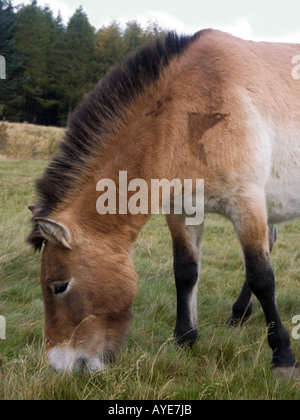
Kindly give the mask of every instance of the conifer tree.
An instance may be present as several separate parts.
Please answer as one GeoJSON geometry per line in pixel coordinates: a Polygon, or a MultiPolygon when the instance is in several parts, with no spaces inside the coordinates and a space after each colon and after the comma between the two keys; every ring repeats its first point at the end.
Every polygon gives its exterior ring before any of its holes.
{"type": "Polygon", "coordinates": [[[117,22],[113,21],[106,27],[102,27],[96,34],[95,58],[96,60],[97,77],[100,79],[104,76],[109,69],[111,67],[117,62],[121,61],[125,56],[127,51],[123,41],[122,32],[120,26],[117,22]]]}
{"type": "Polygon", "coordinates": [[[25,88],[24,94],[25,98],[24,115],[24,120],[29,122],[47,125],[57,125],[59,122],[59,105],[62,98],[62,93],[61,76],[63,60],[63,37],[64,29],[60,18],[54,19],[52,11],[48,7],[40,8],[35,0],[29,5],[25,6],[20,9],[17,14],[16,25],[16,48],[23,53],[24,68],[25,76],[28,77],[28,82],[25,88]]]}
{"type": "Polygon", "coordinates": [[[66,105],[69,113],[76,107],[81,100],[84,94],[89,91],[96,81],[95,72],[94,52],[95,40],[95,30],[90,24],[87,16],[82,7],[79,7],[70,19],[65,34],[65,43],[64,50],[65,54],[64,89],[66,105]]]}
{"type": "Polygon", "coordinates": [[[15,15],[12,4],[6,1],[0,0],[0,54],[5,58],[6,68],[6,80],[0,80],[0,119],[19,121],[22,117],[22,108],[24,101],[23,88],[26,83],[26,79],[23,75],[23,68],[22,57],[20,53],[16,52],[15,47],[15,15]]]}
{"type": "Polygon", "coordinates": [[[21,121],[46,125],[65,125],[69,115],[95,83],[105,75],[111,66],[123,60],[127,54],[131,52],[162,32],[158,25],[150,23],[148,28],[144,29],[136,21],[128,22],[124,30],[119,23],[114,21],[107,26],[95,31],[82,7],[78,8],[71,18],[67,26],[64,25],[60,16],[54,17],[50,8],[39,6],[37,0],[32,0],[31,4],[18,6],[15,10],[9,0],[0,0],[0,54],[6,58],[6,80],[0,80],[0,120],[21,121]]]}

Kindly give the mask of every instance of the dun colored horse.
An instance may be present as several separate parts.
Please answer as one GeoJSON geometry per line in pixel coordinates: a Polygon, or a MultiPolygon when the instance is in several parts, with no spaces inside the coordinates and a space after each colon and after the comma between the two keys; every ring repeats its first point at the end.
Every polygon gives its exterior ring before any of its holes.
{"type": "MultiPolygon", "coordinates": [[[[109,212],[100,215],[95,207],[100,194],[96,187],[100,179],[110,179],[119,191],[119,171],[127,171],[128,181],[142,178],[149,186],[153,179],[180,179],[203,179],[205,184],[205,211],[223,215],[232,221],[243,252],[245,268],[245,283],[228,322],[232,325],[240,324],[250,315],[253,295],[257,297],[263,309],[268,327],[268,340],[273,353],[272,363],[275,368],[298,371],[297,365],[290,349],[289,335],[281,321],[276,304],[274,275],[270,262],[270,255],[276,236],[275,224],[300,216],[300,82],[293,75],[293,58],[300,53],[300,45],[273,43],[258,43],[242,40],[218,31],[205,30],[188,37],[170,33],[128,57],[124,63],[115,67],[96,86],[70,118],[65,137],[58,153],[37,183],[38,204],[32,207],[34,227],[28,241],[37,249],[44,247],[42,256],[41,281],[45,311],[45,341],[51,366],[57,371],[87,368],[92,371],[99,370],[115,356],[126,333],[131,316],[131,307],[136,294],[137,276],[130,256],[133,244],[142,228],[151,216],[150,212],[109,212]]],[[[177,320],[174,334],[178,344],[193,343],[197,336],[197,290],[200,248],[204,225],[186,225],[184,216],[173,211],[166,215],[173,241],[174,267],[177,295],[177,320]]]]}

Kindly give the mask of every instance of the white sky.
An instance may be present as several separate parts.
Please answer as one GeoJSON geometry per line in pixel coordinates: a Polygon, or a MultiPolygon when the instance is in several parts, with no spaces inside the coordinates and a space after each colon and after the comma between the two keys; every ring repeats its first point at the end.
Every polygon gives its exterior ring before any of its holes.
{"type": "MultiPolygon", "coordinates": [[[[39,5],[48,5],[56,16],[60,12],[63,19],[66,24],[77,8],[82,4],[84,11],[88,14],[89,20],[97,29],[115,19],[122,24],[135,19],[145,27],[149,21],[155,21],[161,26],[166,29],[176,30],[180,33],[193,33],[201,29],[209,27],[223,30],[246,39],[291,42],[300,43],[300,0],[192,0],[111,0],[107,1],[95,0],[38,0],[39,5]]],[[[30,4],[32,0],[12,0],[14,5],[21,3],[30,4]]]]}

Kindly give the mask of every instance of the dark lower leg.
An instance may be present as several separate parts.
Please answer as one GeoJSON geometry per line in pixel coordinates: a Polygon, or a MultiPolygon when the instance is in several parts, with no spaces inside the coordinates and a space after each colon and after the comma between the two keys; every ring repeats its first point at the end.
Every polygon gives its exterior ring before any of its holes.
{"type": "Polygon", "coordinates": [[[246,278],[250,288],[261,304],[265,315],[268,327],[268,340],[273,352],[273,357],[272,362],[274,367],[292,367],[296,365],[296,362],[290,350],[290,340],[289,335],[282,323],[277,308],[275,296],[275,283],[274,274],[268,259],[258,253],[245,251],[246,278]]]}
{"type": "Polygon", "coordinates": [[[227,322],[228,325],[233,327],[243,325],[245,321],[249,318],[252,312],[252,292],[249,287],[247,280],[243,284],[242,290],[237,300],[233,306],[232,310],[232,314],[227,322]]]}
{"type": "Polygon", "coordinates": [[[182,242],[175,241],[173,246],[174,252],[174,269],[177,297],[177,317],[174,334],[177,344],[193,344],[197,337],[197,294],[198,272],[198,262],[196,258],[182,242]]]}
{"type": "Polygon", "coordinates": [[[174,334],[177,343],[181,345],[186,343],[191,345],[196,339],[198,334],[197,325],[197,296],[199,267],[200,247],[203,234],[203,224],[198,226],[187,226],[184,218],[180,215],[171,214],[166,216],[167,221],[172,237],[173,245],[174,269],[177,298],[177,316],[174,334]]]}
{"type": "MultiPolygon", "coordinates": [[[[247,320],[250,316],[252,312],[253,302],[253,296],[248,284],[247,278],[244,283],[240,294],[232,309],[232,313],[227,323],[230,326],[234,327],[243,325],[247,320]]],[[[272,252],[274,245],[276,241],[276,225],[268,225],[268,237],[270,254],[272,252]]]]}

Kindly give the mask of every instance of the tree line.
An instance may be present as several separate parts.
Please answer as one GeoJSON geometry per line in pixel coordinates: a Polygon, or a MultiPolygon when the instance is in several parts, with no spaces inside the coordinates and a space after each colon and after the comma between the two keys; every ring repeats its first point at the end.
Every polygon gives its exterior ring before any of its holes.
{"type": "Polygon", "coordinates": [[[121,27],[119,23],[114,21],[98,30],[91,25],[85,12],[82,7],[78,8],[65,26],[60,16],[54,17],[53,13],[49,7],[42,7],[34,0],[30,5],[14,7],[9,1],[0,0],[0,55],[4,56],[6,61],[6,80],[0,80],[0,120],[48,125],[64,126],[70,113],[78,104],[84,95],[96,82],[102,78],[113,64],[124,59],[127,54],[144,44],[164,31],[154,23],[150,23],[145,30],[137,21],[128,22],[125,28],[121,27]]]}

